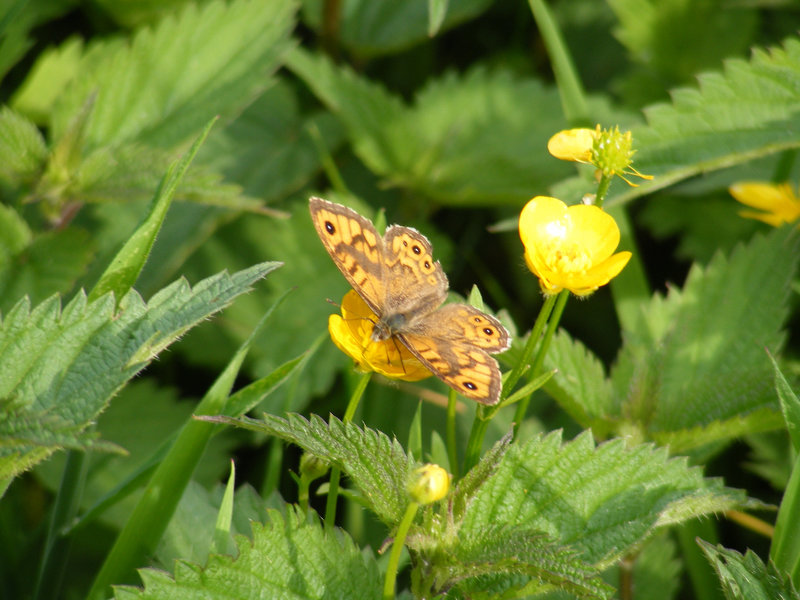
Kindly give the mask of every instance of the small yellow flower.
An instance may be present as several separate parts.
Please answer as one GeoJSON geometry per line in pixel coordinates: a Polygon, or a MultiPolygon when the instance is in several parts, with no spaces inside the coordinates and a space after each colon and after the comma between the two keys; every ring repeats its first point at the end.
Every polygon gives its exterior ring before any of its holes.
{"type": "Polygon", "coordinates": [[[552,136],[548,142],[548,151],[555,157],[560,159],[594,165],[602,176],[609,177],[616,175],[632,186],[637,186],[627,179],[625,175],[633,175],[646,179],[652,179],[652,176],[642,174],[632,167],[632,157],[635,152],[632,147],[633,143],[631,131],[621,133],[617,127],[605,131],[598,124],[595,129],[581,128],[564,130],[552,136]]]}
{"type": "Polygon", "coordinates": [[[579,296],[587,295],[606,284],[624,268],[631,256],[630,252],[625,251],[614,254],[620,239],[619,229],[613,218],[597,206],[578,205],[568,206],[556,198],[537,196],[528,202],[520,214],[519,225],[520,237],[525,248],[525,257],[528,267],[540,280],[541,287],[545,294],[552,295],[566,289],[579,296]]]}
{"type": "Polygon", "coordinates": [[[330,335],[335,344],[355,361],[358,369],[365,372],[374,371],[388,377],[410,381],[417,381],[433,375],[401,342],[394,338],[381,341],[373,341],[370,337],[374,324],[378,319],[357,292],[350,290],[343,298],[341,307],[342,315],[330,315],[328,325],[330,335]]]}
{"type": "Polygon", "coordinates": [[[800,200],[789,183],[775,184],[763,182],[741,182],[730,186],[729,191],[738,202],[759,210],[755,211],[744,210],[739,212],[740,216],[759,220],[776,227],[786,223],[792,223],[800,219],[800,200]]]}
{"type": "Polygon", "coordinates": [[[449,491],[450,479],[449,473],[443,468],[434,464],[427,464],[414,470],[407,486],[407,490],[413,501],[424,505],[437,501],[445,497],[449,491]]]}

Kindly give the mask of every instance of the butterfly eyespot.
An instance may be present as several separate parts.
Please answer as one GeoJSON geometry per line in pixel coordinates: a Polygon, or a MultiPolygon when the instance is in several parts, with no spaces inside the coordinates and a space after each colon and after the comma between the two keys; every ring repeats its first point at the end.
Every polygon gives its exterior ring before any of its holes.
{"type": "Polygon", "coordinates": [[[324,226],[326,232],[332,235],[336,232],[336,229],[334,225],[329,221],[325,221],[324,226]]]}
{"type": "Polygon", "coordinates": [[[407,248],[408,244],[407,240],[403,240],[402,243],[405,248],[406,246],[407,248]]]}
{"type": "Polygon", "coordinates": [[[415,245],[412,247],[412,251],[416,254],[418,255],[422,253],[422,252],[421,248],[417,245],[415,245]]]}
{"type": "Polygon", "coordinates": [[[472,391],[475,391],[479,388],[473,382],[469,381],[464,381],[466,382],[463,382],[464,387],[472,391]]]}
{"type": "Polygon", "coordinates": [[[488,336],[493,336],[495,332],[494,331],[494,330],[488,327],[487,327],[483,329],[483,332],[488,336]]]}
{"type": "Polygon", "coordinates": [[[423,263],[426,270],[431,268],[430,262],[426,260],[424,263],[423,263]]]}

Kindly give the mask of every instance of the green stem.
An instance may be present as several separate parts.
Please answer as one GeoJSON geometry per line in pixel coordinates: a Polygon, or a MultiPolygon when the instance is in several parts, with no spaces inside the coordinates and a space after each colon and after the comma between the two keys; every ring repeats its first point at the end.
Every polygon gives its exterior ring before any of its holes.
{"type": "Polygon", "coordinates": [[[694,597],[700,600],[721,600],[725,597],[720,589],[719,580],[714,570],[698,545],[695,539],[700,538],[715,545],[719,541],[715,523],[711,520],[694,519],[681,524],[675,529],[681,549],[681,553],[694,591],[694,597]]]}
{"type": "Polygon", "coordinates": [[[467,472],[478,462],[482,449],[486,431],[489,423],[501,405],[503,400],[509,396],[529,365],[534,351],[559,296],[555,295],[546,296],[533,328],[530,333],[521,357],[514,368],[508,376],[504,384],[500,403],[494,407],[478,406],[476,411],[465,454],[464,468],[463,472],[467,472]]]}
{"type": "MultiPolygon", "coordinates": [[[[332,531],[336,517],[336,505],[338,497],[339,485],[341,474],[341,470],[337,467],[331,467],[329,487],[326,503],[325,520],[325,531],[332,531]]],[[[362,375],[353,392],[350,399],[343,418],[343,422],[347,423],[351,422],[359,404],[361,398],[371,378],[371,371],[362,375]]]]}
{"type": "Polygon", "coordinates": [[[477,463],[480,456],[488,424],[496,411],[483,405],[478,405],[476,411],[466,449],[463,472],[468,473],[471,468],[477,463]]]}
{"type": "Polygon", "coordinates": [[[572,125],[586,125],[590,122],[589,113],[584,90],[562,36],[544,0],[529,0],[530,7],[549,56],[557,86],[560,92],[563,111],[568,122],[572,125]]]}
{"type": "Polygon", "coordinates": [[[457,402],[457,393],[451,388],[448,397],[446,432],[446,439],[449,464],[455,481],[459,480],[459,470],[457,450],[456,446],[457,442],[456,414],[457,402]]]}
{"type": "Polygon", "coordinates": [[[508,397],[523,374],[530,363],[531,357],[536,346],[540,339],[541,334],[555,305],[558,295],[548,295],[545,299],[533,328],[530,333],[521,358],[508,377],[504,385],[502,398],[508,397]]]}
{"type": "MultiPolygon", "coordinates": [[[[544,361],[545,356],[553,336],[557,328],[569,295],[569,291],[565,289],[560,292],[557,296],[550,296],[554,301],[558,299],[552,312],[552,316],[549,320],[547,330],[531,367],[528,378],[532,379],[539,375],[544,361]]],[[[520,426],[526,415],[532,396],[528,395],[518,403],[514,419],[514,435],[517,435],[520,426]]]]}
{"type": "Polygon", "coordinates": [[[595,196],[594,205],[601,209],[609,189],[612,177],[606,175],[602,175],[601,179],[598,185],[598,189],[595,196]]]}
{"type": "Polygon", "coordinates": [[[77,515],[86,477],[87,457],[86,453],[73,450],[68,453],[47,533],[45,547],[33,597],[37,600],[58,597],[69,554],[71,538],[64,538],[62,532],[77,515]]]}
{"type": "Polygon", "coordinates": [[[395,588],[398,565],[407,534],[419,507],[419,503],[411,501],[408,506],[404,516],[398,527],[392,547],[387,567],[383,593],[383,600],[392,600],[395,596],[395,588]]]}

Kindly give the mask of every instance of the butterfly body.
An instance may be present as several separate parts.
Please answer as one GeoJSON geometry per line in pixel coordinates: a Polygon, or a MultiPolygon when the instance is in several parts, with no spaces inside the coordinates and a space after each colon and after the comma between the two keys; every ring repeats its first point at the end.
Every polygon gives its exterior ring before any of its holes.
{"type": "Polygon", "coordinates": [[[406,347],[439,378],[462,394],[485,404],[493,404],[500,400],[501,378],[497,361],[488,354],[506,350],[510,343],[509,334],[497,319],[465,304],[444,304],[448,290],[448,280],[441,266],[432,256],[432,246],[425,236],[413,228],[391,225],[381,237],[370,221],[351,209],[313,196],[309,202],[310,213],[320,239],[340,271],[377,317],[370,338],[377,342],[395,338],[406,347]]]}

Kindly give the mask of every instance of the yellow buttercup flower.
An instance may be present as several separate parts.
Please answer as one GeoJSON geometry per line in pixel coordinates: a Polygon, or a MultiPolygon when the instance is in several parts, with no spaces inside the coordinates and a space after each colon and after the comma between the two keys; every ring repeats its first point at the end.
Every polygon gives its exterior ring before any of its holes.
{"type": "Polygon", "coordinates": [[[429,463],[414,470],[407,485],[407,490],[413,501],[423,505],[437,501],[445,497],[449,491],[450,481],[450,475],[445,469],[438,465],[429,463]]]}
{"type": "Polygon", "coordinates": [[[606,284],[624,268],[631,256],[630,252],[625,251],[614,254],[620,239],[619,229],[613,218],[597,206],[578,205],[568,206],[556,198],[537,196],[528,202],[521,212],[519,220],[519,234],[525,249],[525,257],[528,267],[539,279],[542,290],[549,295],[556,294],[565,289],[579,296],[587,295],[606,284]]]}
{"type": "Polygon", "coordinates": [[[365,372],[373,371],[388,377],[410,381],[417,381],[433,375],[400,341],[392,337],[383,341],[373,341],[370,337],[374,324],[378,319],[361,297],[354,290],[350,290],[343,298],[341,308],[342,315],[330,314],[328,325],[330,335],[335,344],[355,361],[358,369],[365,372]]]}
{"type": "Polygon", "coordinates": [[[800,200],[789,183],[774,184],[765,182],[740,182],[729,187],[729,191],[738,202],[759,210],[755,211],[744,210],[739,212],[740,216],[759,220],[776,227],[786,223],[792,223],[800,219],[800,200]]]}
{"type": "Polygon", "coordinates": [[[602,176],[609,177],[616,175],[632,186],[637,186],[627,179],[625,175],[632,175],[646,179],[652,179],[652,176],[640,173],[632,167],[632,157],[635,151],[632,147],[633,143],[631,131],[620,132],[618,127],[606,130],[597,125],[595,129],[579,128],[560,131],[548,140],[548,150],[554,157],[564,160],[594,165],[602,176]]]}

